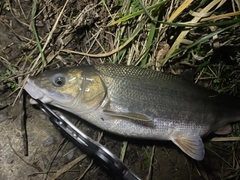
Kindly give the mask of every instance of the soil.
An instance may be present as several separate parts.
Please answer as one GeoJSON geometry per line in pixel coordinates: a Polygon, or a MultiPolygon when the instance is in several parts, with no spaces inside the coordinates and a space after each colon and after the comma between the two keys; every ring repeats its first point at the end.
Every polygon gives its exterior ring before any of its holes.
{"type": "MultiPolygon", "coordinates": [[[[0,180],[35,180],[52,179],[60,170],[64,171],[70,163],[78,158],[83,157],[83,159],[78,161],[72,168],[62,173],[55,179],[62,180],[69,180],[78,179],[91,180],[96,179],[107,180],[116,179],[103,169],[89,157],[85,157],[83,152],[63,136],[56,127],[52,125],[48,118],[38,107],[29,104],[29,96],[19,98],[13,106],[12,105],[18,93],[12,94],[11,88],[6,88],[5,84],[0,84],[0,131],[1,135],[0,140],[0,180]],[[24,145],[24,137],[22,124],[23,112],[23,104],[25,104],[27,137],[27,149],[24,145]]],[[[120,157],[122,147],[124,141],[128,141],[128,144],[123,163],[141,179],[150,179],[154,180],[167,179],[177,180],[180,179],[192,179],[196,180],[209,179],[220,179],[226,177],[232,177],[229,179],[237,179],[239,172],[238,168],[239,156],[239,149],[238,142],[210,142],[206,138],[206,155],[203,161],[199,162],[193,160],[186,155],[177,147],[172,142],[154,141],[148,141],[128,139],[104,132],[100,142],[103,145],[117,156],[120,157]],[[150,166],[153,170],[149,173],[150,166]]],[[[12,12],[1,4],[0,17],[0,74],[5,74],[7,67],[4,58],[13,64],[17,64],[22,56],[30,51],[23,37],[33,38],[31,28],[23,23],[30,24],[30,16],[32,5],[32,1],[22,1],[20,7],[17,1],[11,2],[12,12]],[[24,11],[26,17],[22,16],[24,11]]],[[[90,125],[83,120],[76,119],[76,117],[68,116],[74,122],[78,122],[78,127],[89,136],[97,140],[101,133],[99,129],[90,125]]],[[[85,49],[85,41],[83,37],[91,33],[95,28],[90,21],[88,21],[91,25],[84,29],[85,34],[76,34],[76,39],[68,45],[74,49],[85,49]]],[[[48,29],[46,24],[41,24],[41,19],[37,19],[39,24],[38,29],[40,36],[47,33],[48,29]]],[[[106,10],[99,9],[100,18],[104,24],[104,17],[107,13],[106,10]]],[[[79,9],[82,9],[90,2],[86,1],[77,4],[79,9]]],[[[89,63],[92,59],[83,58],[82,63],[89,63]]],[[[100,40],[104,41],[104,37],[100,36],[100,40]]],[[[99,3],[92,1],[93,5],[99,3]]],[[[99,58],[97,62],[102,62],[99,58]]],[[[110,4],[111,0],[106,2],[110,4]]]]}

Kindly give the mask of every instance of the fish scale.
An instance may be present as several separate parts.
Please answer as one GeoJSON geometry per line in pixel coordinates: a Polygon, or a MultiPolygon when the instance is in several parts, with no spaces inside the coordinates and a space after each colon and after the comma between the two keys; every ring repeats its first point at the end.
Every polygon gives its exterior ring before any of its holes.
{"type": "MultiPolygon", "coordinates": [[[[171,116],[180,117],[175,115],[173,109],[177,109],[178,114],[179,114],[179,109],[182,111],[191,109],[191,111],[199,112],[199,109],[188,105],[192,105],[187,101],[192,100],[189,95],[171,96],[174,94],[176,95],[176,89],[171,90],[174,92],[169,92],[170,90],[159,85],[162,81],[161,82],[161,78],[166,76],[160,76],[159,78],[159,73],[154,74],[150,70],[151,75],[151,79],[152,78],[156,77],[160,79],[154,79],[155,82],[149,82],[145,83],[145,78],[150,73],[140,73],[143,77],[136,77],[141,80],[141,84],[135,80],[130,79],[130,80],[127,79],[129,75],[124,77],[123,74],[119,74],[125,71],[120,71],[116,74],[112,73],[106,74],[97,68],[101,74],[105,74],[103,78],[107,83],[112,82],[112,84],[109,83],[109,89],[108,91],[110,95],[111,103],[114,104],[120,104],[120,106],[125,106],[129,107],[131,105],[134,109],[134,107],[140,109],[141,111],[146,110],[153,109],[159,113],[152,117],[155,118],[161,115],[163,118],[166,111],[167,117],[171,116]],[[110,77],[117,77],[113,82],[109,77],[110,77]],[[124,86],[126,88],[120,88],[124,86]],[[109,78],[110,80],[106,79],[109,78]],[[107,76],[107,78],[104,77],[107,76]],[[131,99],[131,101],[128,100],[131,99]]],[[[130,73],[133,68],[129,68],[130,73]]],[[[162,78],[168,80],[171,78],[162,78]]],[[[138,73],[134,72],[133,74],[135,75],[138,73]]],[[[178,79],[175,80],[179,81],[178,79]]]]}
{"type": "Polygon", "coordinates": [[[60,69],[47,71],[35,77],[30,78],[24,88],[33,97],[73,113],[94,125],[104,130],[123,136],[136,138],[162,140],[170,140],[175,143],[178,147],[191,157],[197,160],[202,160],[204,156],[204,146],[201,137],[205,136],[212,132],[220,134],[226,134],[230,132],[231,128],[228,124],[240,120],[239,103],[236,99],[226,96],[219,95],[215,92],[196,85],[187,80],[182,77],[133,66],[116,65],[106,64],[107,65],[84,66],[64,68],[60,69]],[[60,81],[60,85],[55,83],[60,81]]]}

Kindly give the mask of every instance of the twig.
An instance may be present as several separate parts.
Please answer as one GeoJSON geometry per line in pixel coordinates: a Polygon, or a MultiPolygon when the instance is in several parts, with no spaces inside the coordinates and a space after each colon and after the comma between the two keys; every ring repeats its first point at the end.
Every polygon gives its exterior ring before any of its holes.
{"type": "Polygon", "coordinates": [[[25,163],[30,166],[34,168],[40,172],[44,171],[40,168],[42,167],[32,165],[32,164],[23,159],[15,150],[12,145],[9,137],[7,136],[9,143],[10,146],[14,153],[25,163]]]}
{"type": "Polygon", "coordinates": [[[151,180],[152,178],[152,169],[153,167],[152,166],[155,152],[155,144],[152,148],[152,150],[150,162],[148,172],[148,176],[147,174],[146,180],[151,180]]]}
{"type": "MultiPolygon", "coordinates": [[[[66,165],[64,166],[53,175],[50,180],[54,180],[56,179],[61,175],[66,172],[78,163],[87,157],[87,155],[83,154],[85,155],[82,155],[76,159],[75,159],[66,165]]],[[[47,173],[49,173],[48,171],[47,173]]]]}
{"type": "Polygon", "coordinates": [[[93,163],[93,160],[91,160],[90,164],[88,166],[82,174],[77,180],[81,180],[85,175],[91,167],[93,163]]]}
{"type": "Polygon", "coordinates": [[[25,107],[26,101],[25,103],[26,96],[25,98],[25,93],[23,93],[22,96],[22,100],[21,104],[22,108],[22,113],[20,119],[21,117],[21,133],[23,140],[24,155],[27,156],[28,156],[28,141],[27,136],[26,121],[26,111],[25,107]]]}
{"type": "Polygon", "coordinates": [[[215,137],[210,140],[212,141],[240,141],[240,137],[215,137]]]}
{"type": "MultiPolygon", "coordinates": [[[[50,179],[50,180],[54,180],[58,178],[61,175],[69,170],[78,163],[80,162],[88,156],[85,154],[84,154],[82,155],[76,159],[72,161],[63,167],[54,174],[50,179]]],[[[88,171],[92,165],[93,162],[92,161],[84,172],[78,179],[79,179],[83,178],[88,171]]],[[[100,133],[97,140],[99,142],[101,140],[103,133],[100,133]]],[[[58,153],[61,149],[60,147],[58,151],[56,154],[58,154],[58,153]]],[[[49,170],[47,174],[50,172],[50,167],[49,170]]]]}
{"type": "MultiPolygon", "coordinates": [[[[65,138],[64,137],[62,141],[59,145],[57,151],[53,157],[49,165],[49,167],[46,174],[45,173],[45,178],[42,179],[48,180],[47,179],[48,175],[51,169],[53,163],[58,154],[63,148],[64,147],[65,147],[66,142],[67,144],[67,139],[65,138]]],[[[58,177],[57,175],[57,177],[52,180],[54,180],[58,177]]],[[[62,174],[61,172],[60,176],[62,174]]]]}

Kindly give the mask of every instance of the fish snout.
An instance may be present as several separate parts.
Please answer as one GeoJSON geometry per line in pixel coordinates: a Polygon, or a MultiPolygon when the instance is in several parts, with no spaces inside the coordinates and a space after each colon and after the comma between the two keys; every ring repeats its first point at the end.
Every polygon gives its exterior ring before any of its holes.
{"type": "Polygon", "coordinates": [[[37,103],[34,99],[39,99],[40,100],[44,103],[48,103],[52,101],[50,98],[46,97],[44,92],[39,88],[37,87],[33,81],[34,80],[28,79],[24,87],[24,88],[27,92],[33,99],[32,99],[30,99],[30,103],[33,104],[37,104],[37,103]]]}

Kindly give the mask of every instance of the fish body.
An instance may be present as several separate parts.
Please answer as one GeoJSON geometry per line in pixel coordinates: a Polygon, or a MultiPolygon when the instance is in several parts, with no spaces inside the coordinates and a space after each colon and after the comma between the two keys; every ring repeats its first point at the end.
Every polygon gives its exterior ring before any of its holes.
{"type": "Polygon", "coordinates": [[[197,160],[202,160],[204,156],[204,146],[201,137],[206,136],[211,132],[215,132],[219,134],[225,134],[231,131],[229,123],[240,120],[239,104],[236,100],[227,96],[221,96],[214,92],[194,84],[182,77],[133,66],[114,65],[106,64],[107,65],[84,66],[65,68],[47,71],[35,77],[30,78],[24,88],[33,98],[42,100],[44,103],[48,103],[77,115],[94,125],[106,131],[128,137],[147,139],[164,140],[170,140],[191,157],[197,160]]]}

